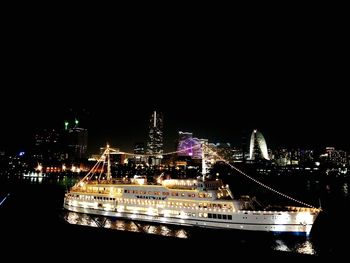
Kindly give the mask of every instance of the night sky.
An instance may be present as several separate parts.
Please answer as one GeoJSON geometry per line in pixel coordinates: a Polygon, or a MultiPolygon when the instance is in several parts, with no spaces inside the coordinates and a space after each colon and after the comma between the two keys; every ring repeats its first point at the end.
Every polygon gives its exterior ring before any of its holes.
{"type": "Polygon", "coordinates": [[[348,62],[343,35],[327,27],[266,27],[255,25],[249,28],[226,30],[189,28],[185,31],[161,31],[140,29],[113,34],[95,29],[91,31],[74,28],[66,31],[57,28],[51,31],[21,27],[20,31],[10,32],[2,52],[1,126],[0,149],[19,150],[29,145],[35,130],[42,128],[63,128],[64,118],[76,116],[81,120],[81,126],[89,128],[89,150],[93,151],[107,141],[123,150],[131,150],[135,142],[146,140],[148,119],[154,109],[164,112],[164,132],[166,150],[172,150],[178,130],[193,132],[195,136],[215,142],[229,142],[236,146],[240,145],[242,135],[256,128],[262,132],[271,147],[300,147],[307,148],[333,146],[344,149],[350,149],[348,121],[349,109],[349,100],[345,92],[349,85],[347,68],[345,66],[348,62]]]}

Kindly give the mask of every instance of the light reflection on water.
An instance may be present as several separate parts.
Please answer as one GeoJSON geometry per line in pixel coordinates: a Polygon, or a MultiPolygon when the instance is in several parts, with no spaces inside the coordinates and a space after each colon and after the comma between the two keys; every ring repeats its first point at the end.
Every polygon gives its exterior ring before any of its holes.
{"type": "MultiPolygon", "coordinates": [[[[67,215],[66,221],[72,224],[84,225],[94,227],[101,227],[102,223],[106,229],[107,228],[123,231],[138,232],[149,234],[182,238],[190,240],[194,236],[192,230],[187,228],[182,230],[180,226],[154,225],[143,223],[137,223],[137,225],[131,221],[125,220],[105,219],[77,213],[69,212],[67,215]]],[[[325,211],[334,211],[335,207],[339,209],[347,208],[343,204],[349,196],[349,180],[338,181],[326,180],[322,181],[311,180],[305,181],[304,188],[306,193],[316,197],[314,199],[321,199],[317,196],[321,196],[322,205],[325,211]]],[[[262,241],[268,246],[265,248],[280,251],[285,251],[288,253],[296,253],[314,255],[320,255],[332,250],[329,247],[333,248],[333,243],[327,239],[321,240],[307,237],[301,238],[273,236],[271,239],[262,241]]],[[[49,185],[54,184],[60,186],[66,190],[80,179],[76,177],[64,176],[58,177],[21,177],[20,183],[49,185]]],[[[328,215],[328,217],[323,217],[321,221],[316,221],[317,238],[325,236],[321,234],[329,228],[329,222],[338,222],[328,215]]],[[[259,234],[250,239],[243,235],[237,236],[229,234],[233,241],[237,241],[244,240],[244,244],[252,248],[253,251],[255,247],[260,247],[261,242],[255,241],[255,237],[259,237],[259,234]]],[[[52,196],[53,201],[58,198],[63,199],[63,196],[52,196]]],[[[333,218],[338,220],[338,216],[333,218]]]]}
{"type": "MultiPolygon", "coordinates": [[[[121,231],[136,232],[140,233],[172,237],[187,239],[191,239],[190,229],[176,228],[174,226],[149,224],[144,222],[136,222],[129,220],[107,218],[102,216],[98,216],[78,213],[75,212],[65,211],[64,218],[69,224],[88,226],[93,227],[101,227],[121,231]]],[[[273,236],[268,242],[273,250],[297,253],[301,254],[316,255],[317,253],[311,241],[306,237],[300,238],[296,238],[273,236]]],[[[248,244],[252,242],[252,245],[255,241],[246,240],[248,244]]],[[[232,234],[232,239],[234,239],[236,235],[232,234]]]]}
{"type": "Polygon", "coordinates": [[[98,216],[83,214],[67,211],[64,216],[64,218],[67,222],[71,224],[87,226],[96,227],[100,227],[122,231],[136,232],[148,234],[152,234],[171,237],[181,238],[185,239],[189,237],[189,233],[184,229],[176,229],[169,226],[163,225],[155,225],[149,224],[142,222],[135,222],[127,220],[106,218],[101,216],[98,216]]]}
{"type": "Polygon", "coordinates": [[[276,239],[274,244],[272,246],[273,249],[279,251],[291,252],[295,252],[301,254],[315,255],[317,254],[315,249],[311,241],[306,238],[305,240],[294,241],[290,244],[285,240],[280,239],[276,239]]]}
{"type": "Polygon", "coordinates": [[[23,182],[29,182],[32,184],[50,184],[61,185],[66,187],[70,187],[80,180],[80,178],[78,177],[66,176],[47,176],[49,175],[38,176],[34,174],[35,175],[27,175],[21,176],[17,179],[19,179],[23,182]]]}
{"type": "Polygon", "coordinates": [[[296,246],[296,252],[303,254],[309,254],[313,255],[317,253],[316,252],[314,248],[312,243],[308,240],[304,241],[306,242],[301,243],[296,246]]]}
{"type": "Polygon", "coordinates": [[[291,250],[288,247],[284,242],[285,241],[280,240],[276,240],[276,243],[274,249],[280,251],[285,251],[289,252],[291,250]]]}
{"type": "Polygon", "coordinates": [[[343,193],[345,197],[347,197],[349,193],[348,192],[348,183],[345,182],[342,187],[342,193],[343,193]]]}

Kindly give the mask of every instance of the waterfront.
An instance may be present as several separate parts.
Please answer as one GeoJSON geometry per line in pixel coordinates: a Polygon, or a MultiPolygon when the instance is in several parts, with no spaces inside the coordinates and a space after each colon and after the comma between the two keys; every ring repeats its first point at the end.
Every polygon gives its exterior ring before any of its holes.
{"type": "MultiPolygon", "coordinates": [[[[67,212],[62,209],[62,205],[64,193],[77,179],[61,176],[39,178],[33,177],[1,178],[0,191],[1,197],[10,194],[0,209],[1,219],[2,239],[7,241],[5,247],[19,247],[33,251],[37,248],[46,249],[53,251],[58,247],[62,248],[61,240],[66,240],[64,248],[80,249],[97,245],[106,246],[111,249],[135,246],[145,250],[150,249],[154,246],[159,248],[183,246],[188,248],[198,244],[203,247],[218,248],[228,248],[235,253],[251,253],[266,254],[280,257],[289,256],[335,256],[345,254],[345,245],[342,241],[349,231],[347,211],[349,204],[349,182],[347,178],[332,180],[323,180],[292,178],[281,178],[273,181],[273,185],[283,189],[287,185],[294,190],[297,197],[301,197],[314,204],[320,198],[324,210],[316,221],[310,237],[286,236],[275,236],[270,234],[241,231],[215,231],[203,229],[173,227],[162,225],[150,225],[121,220],[107,219],[67,212]]],[[[232,179],[230,183],[234,192],[251,192],[255,189],[259,199],[273,199],[272,195],[261,192],[250,184],[251,188],[244,189],[240,180],[232,179]]]]}

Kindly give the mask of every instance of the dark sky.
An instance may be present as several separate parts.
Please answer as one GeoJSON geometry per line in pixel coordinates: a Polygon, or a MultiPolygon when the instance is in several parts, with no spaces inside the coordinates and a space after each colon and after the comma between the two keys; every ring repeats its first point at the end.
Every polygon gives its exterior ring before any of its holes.
{"type": "Polygon", "coordinates": [[[230,142],[238,146],[243,133],[255,128],[262,131],[269,146],[309,147],[322,147],[331,145],[349,150],[348,106],[349,100],[345,90],[349,87],[348,68],[348,52],[345,35],[326,24],[282,25],[277,24],[254,24],[247,26],[201,28],[197,27],[175,28],[166,30],[143,28],[110,31],[97,28],[84,29],[80,27],[51,28],[43,27],[34,28],[22,25],[14,31],[9,30],[2,53],[1,128],[0,149],[18,149],[28,144],[34,130],[44,127],[63,127],[64,118],[72,112],[80,117],[82,126],[89,128],[89,148],[94,149],[107,141],[124,149],[131,149],[134,142],[146,140],[147,120],[154,109],[164,112],[165,142],[167,149],[172,148],[178,130],[192,131],[195,136],[208,138],[212,141],[230,142]]]}

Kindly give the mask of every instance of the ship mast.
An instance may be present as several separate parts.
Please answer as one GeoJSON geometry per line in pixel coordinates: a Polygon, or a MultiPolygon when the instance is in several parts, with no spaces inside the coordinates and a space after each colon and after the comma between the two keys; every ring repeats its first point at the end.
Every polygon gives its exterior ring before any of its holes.
{"type": "Polygon", "coordinates": [[[111,172],[110,157],[110,149],[108,143],[107,145],[106,153],[107,161],[107,180],[108,182],[111,178],[111,172]]]}
{"type": "Polygon", "coordinates": [[[204,148],[205,150],[204,143],[203,141],[201,144],[201,150],[202,166],[202,178],[204,182],[207,171],[207,167],[205,157],[205,155],[204,148]]]}

